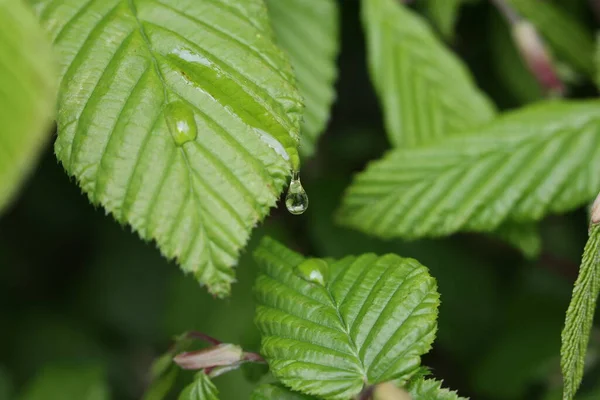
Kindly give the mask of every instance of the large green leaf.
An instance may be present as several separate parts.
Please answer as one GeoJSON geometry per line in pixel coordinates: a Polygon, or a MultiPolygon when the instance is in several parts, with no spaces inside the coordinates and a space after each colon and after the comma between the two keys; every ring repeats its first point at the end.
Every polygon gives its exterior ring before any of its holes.
{"type": "Polygon", "coordinates": [[[522,16],[528,19],[537,27],[541,34],[545,37],[557,56],[569,63],[576,68],[590,76],[594,76],[594,65],[593,61],[594,51],[594,40],[592,34],[578,21],[570,15],[562,10],[551,2],[535,0],[507,0],[522,16]]]}
{"type": "Polygon", "coordinates": [[[553,102],[541,103],[506,115],[483,127],[464,134],[446,138],[430,145],[405,150],[397,149],[390,152],[382,159],[371,164],[366,171],[357,176],[345,195],[339,218],[343,224],[384,237],[399,236],[409,238],[446,235],[459,231],[490,231],[497,228],[508,219],[520,222],[539,220],[547,214],[572,210],[593,198],[600,188],[600,110],[600,102],[596,101],[578,102],[553,102]]]}
{"type": "Polygon", "coordinates": [[[255,390],[252,394],[251,400],[314,400],[315,398],[292,391],[279,384],[263,384],[258,387],[255,390]]]}
{"type": "Polygon", "coordinates": [[[48,131],[55,105],[55,91],[53,63],[49,46],[33,15],[20,0],[0,0],[0,120],[2,124],[0,128],[0,212],[12,200],[23,180],[31,170],[38,154],[49,135],[48,131]]]}
{"type": "Polygon", "coordinates": [[[336,58],[339,51],[339,14],[337,2],[333,0],[266,0],[277,41],[288,54],[297,77],[299,90],[305,101],[305,109],[300,146],[300,150],[303,155],[311,155],[314,151],[319,136],[325,128],[329,118],[330,109],[335,97],[334,83],[337,76],[336,58]]]}
{"type": "Polygon", "coordinates": [[[104,371],[100,368],[94,367],[82,367],[72,368],[56,366],[51,366],[42,371],[28,386],[20,400],[108,400],[110,397],[104,371]]]}
{"type": "Polygon", "coordinates": [[[269,363],[272,373],[285,384],[294,390],[328,399],[347,399],[360,393],[364,386],[394,380],[404,381],[419,367],[421,355],[428,351],[435,336],[437,311],[439,300],[435,280],[429,275],[428,270],[416,261],[391,254],[379,257],[373,254],[347,257],[339,261],[315,259],[305,259],[300,255],[267,238],[255,252],[255,257],[261,267],[261,274],[255,283],[258,304],[256,322],[262,335],[262,353],[269,363]]]}
{"type": "Polygon", "coordinates": [[[441,387],[442,382],[430,379],[421,378],[410,384],[408,390],[414,400],[465,400],[467,398],[459,397],[457,393],[441,387]]]}
{"type": "Polygon", "coordinates": [[[192,383],[183,390],[179,397],[179,400],[218,400],[218,391],[215,386],[210,379],[205,373],[201,372],[196,375],[194,382],[192,383]]]}
{"type": "Polygon", "coordinates": [[[234,274],[232,269],[253,228],[276,202],[291,168],[298,168],[297,142],[301,113],[301,104],[288,61],[274,43],[263,0],[220,0],[206,1],[184,0],[33,0],[38,14],[53,41],[60,60],[61,94],[59,100],[58,139],[54,150],[69,174],[75,176],[93,204],[101,204],[121,222],[130,224],[144,239],[154,239],[165,256],[176,259],[186,272],[191,272],[216,295],[227,295],[234,274]]]}
{"type": "Polygon", "coordinates": [[[600,224],[596,224],[591,230],[589,239],[585,248],[579,274],[573,290],[573,296],[566,315],[565,327],[562,333],[561,363],[564,385],[563,399],[570,400],[574,397],[583,377],[585,358],[600,288],[600,224]]]}
{"type": "Polygon", "coordinates": [[[371,76],[382,103],[388,136],[394,146],[409,146],[437,139],[488,122],[494,115],[494,108],[486,96],[475,85],[469,72],[460,59],[442,44],[425,21],[415,13],[393,0],[363,0],[363,21],[366,32],[371,76]]]}

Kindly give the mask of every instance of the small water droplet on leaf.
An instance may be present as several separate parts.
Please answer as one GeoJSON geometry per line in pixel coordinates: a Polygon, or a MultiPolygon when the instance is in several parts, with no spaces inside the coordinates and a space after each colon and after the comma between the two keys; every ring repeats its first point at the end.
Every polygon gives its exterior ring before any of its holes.
{"type": "Polygon", "coordinates": [[[286,206],[289,212],[294,215],[298,215],[302,214],[307,210],[309,202],[308,197],[300,181],[299,172],[295,171],[292,176],[286,197],[286,206]]]}
{"type": "Polygon", "coordinates": [[[325,286],[327,280],[328,270],[328,266],[327,262],[321,259],[307,259],[296,267],[296,274],[303,279],[309,282],[317,284],[321,286],[325,286]]]}
{"type": "Polygon", "coordinates": [[[182,146],[187,142],[195,140],[197,136],[197,127],[193,111],[188,105],[181,101],[177,101],[167,104],[164,114],[167,125],[173,139],[177,146],[182,146]]]}

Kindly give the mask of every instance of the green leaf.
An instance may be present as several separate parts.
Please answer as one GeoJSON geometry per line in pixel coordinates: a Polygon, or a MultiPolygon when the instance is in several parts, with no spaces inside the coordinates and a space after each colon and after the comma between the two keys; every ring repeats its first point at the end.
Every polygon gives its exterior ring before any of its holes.
{"type": "Polygon", "coordinates": [[[315,398],[292,391],[280,384],[263,384],[258,386],[252,394],[251,400],[311,400],[315,399],[315,398]]]}
{"type": "Polygon", "coordinates": [[[529,20],[537,27],[539,31],[546,39],[551,47],[555,52],[556,56],[569,63],[580,71],[594,77],[594,39],[592,33],[583,27],[581,23],[555,5],[550,2],[534,0],[507,0],[521,15],[529,20]]]}
{"type": "Polygon", "coordinates": [[[412,397],[416,400],[468,400],[465,398],[459,397],[457,393],[441,387],[442,382],[431,379],[420,378],[414,382],[410,383],[407,388],[412,397]]]}
{"type": "Polygon", "coordinates": [[[520,250],[523,255],[529,259],[535,259],[540,255],[543,246],[538,224],[534,223],[517,223],[509,221],[500,226],[494,233],[495,236],[507,243],[520,250]]]}
{"type": "Polygon", "coordinates": [[[196,374],[194,382],[185,388],[180,395],[178,399],[181,400],[218,400],[218,391],[210,379],[205,373],[201,372],[201,373],[196,374]]]}
{"type": "Polygon", "coordinates": [[[163,374],[154,379],[144,394],[143,400],[161,400],[165,399],[175,384],[178,376],[179,368],[172,366],[163,374]]]}
{"type": "Polygon", "coordinates": [[[0,0],[0,120],[2,124],[0,131],[0,212],[13,200],[17,191],[31,170],[42,147],[50,136],[48,131],[55,106],[55,87],[53,75],[53,61],[50,48],[34,17],[21,0],[0,0]]]}
{"type": "Polygon", "coordinates": [[[437,328],[436,318],[439,301],[435,280],[429,275],[428,270],[416,261],[391,254],[379,257],[373,254],[347,257],[339,261],[311,259],[307,260],[267,237],[255,252],[255,257],[262,270],[256,283],[257,307],[256,322],[262,335],[262,353],[269,363],[272,373],[287,386],[294,390],[328,399],[347,399],[360,393],[364,386],[394,380],[404,380],[419,367],[421,355],[429,351],[437,328]],[[312,272],[307,271],[306,265],[314,266],[312,272]],[[323,277],[325,285],[321,285],[319,276],[323,277]]]}
{"type": "Polygon", "coordinates": [[[108,400],[110,397],[103,369],[95,367],[83,367],[71,368],[54,366],[47,368],[33,380],[25,392],[20,398],[20,400],[108,400]]]}
{"type": "Polygon", "coordinates": [[[459,15],[460,6],[467,0],[426,0],[426,11],[429,16],[444,38],[449,39],[453,39],[455,25],[459,15]]]}
{"type": "Polygon", "coordinates": [[[223,296],[229,293],[234,273],[232,269],[254,226],[265,217],[278,198],[291,168],[298,168],[297,142],[301,113],[301,103],[287,59],[274,43],[263,0],[226,1],[158,0],[37,0],[34,7],[54,43],[60,61],[61,95],[59,99],[58,138],[55,147],[56,154],[70,175],[75,176],[92,203],[101,204],[120,222],[129,224],[145,239],[153,239],[166,257],[176,259],[186,272],[192,273],[216,295],[223,296]]]}
{"type": "Polygon", "coordinates": [[[493,106],[484,93],[476,87],[469,72],[461,60],[443,45],[422,18],[395,0],[363,0],[363,21],[366,32],[371,77],[383,106],[387,132],[393,146],[413,146],[420,143],[436,140],[449,134],[459,132],[486,122],[493,118],[495,111],[493,106]]]}
{"type": "Polygon", "coordinates": [[[340,44],[339,31],[339,12],[337,2],[333,0],[266,0],[278,44],[288,53],[297,78],[299,90],[305,101],[305,108],[300,145],[300,151],[304,156],[313,155],[318,138],[325,128],[329,118],[330,108],[335,98],[335,91],[334,84],[338,74],[336,62],[340,44]]]}
{"type": "Polygon", "coordinates": [[[567,311],[564,329],[562,333],[561,360],[561,367],[564,384],[563,399],[568,400],[573,399],[582,380],[584,371],[585,358],[598,297],[600,290],[600,224],[595,224],[590,231],[590,237],[585,247],[579,274],[574,286],[572,298],[567,311]]]}
{"type": "Polygon", "coordinates": [[[345,195],[338,220],[348,226],[383,237],[401,237],[410,238],[443,236],[459,231],[492,231],[507,221],[526,222],[539,220],[549,213],[565,212],[576,208],[593,198],[600,188],[600,110],[600,101],[563,102],[556,101],[537,104],[505,115],[483,127],[438,141],[430,145],[411,149],[397,149],[390,152],[382,159],[371,164],[366,171],[357,176],[345,195]]]}

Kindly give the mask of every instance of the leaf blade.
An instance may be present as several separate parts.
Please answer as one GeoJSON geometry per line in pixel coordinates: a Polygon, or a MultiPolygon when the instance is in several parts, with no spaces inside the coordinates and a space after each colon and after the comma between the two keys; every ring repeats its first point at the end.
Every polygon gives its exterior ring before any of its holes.
{"type": "Polygon", "coordinates": [[[340,222],[357,229],[384,237],[403,237],[410,238],[443,236],[459,231],[492,231],[506,221],[529,222],[538,220],[547,214],[564,212],[575,208],[590,200],[600,188],[600,178],[592,172],[600,165],[598,146],[600,140],[598,103],[594,101],[580,102],[553,102],[541,103],[506,115],[478,130],[478,136],[466,131],[463,135],[450,137],[431,145],[407,150],[399,149],[389,152],[382,160],[372,163],[365,172],[358,175],[348,190],[338,216],[340,222]]]}
{"type": "Polygon", "coordinates": [[[273,399],[280,400],[310,400],[315,398],[301,394],[302,393],[293,392],[282,385],[278,384],[262,384],[256,388],[252,394],[251,400],[269,400],[273,399]]]}
{"type": "Polygon", "coordinates": [[[461,397],[454,391],[442,388],[442,382],[432,379],[420,378],[408,385],[408,391],[414,399],[423,400],[468,400],[465,398],[461,397]]]}
{"type": "Polygon", "coordinates": [[[394,379],[407,379],[419,366],[420,356],[428,351],[435,335],[437,310],[439,300],[434,279],[429,276],[427,269],[414,260],[391,255],[378,257],[373,254],[345,258],[336,262],[319,260],[320,264],[326,262],[329,273],[326,286],[308,283],[294,272],[294,268],[304,262],[304,258],[270,239],[265,239],[254,254],[263,270],[256,284],[258,306],[255,320],[263,337],[261,353],[265,356],[275,376],[294,390],[330,399],[344,399],[360,393],[364,386],[394,379]],[[299,331],[294,326],[305,327],[299,331]]]}
{"type": "Polygon", "coordinates": [[[297,78],[300,93],[305,100],[305,109],[300,146],[301,153],[305,156],[309,156],[314,153],[317,140],[328,122],[330,109],[335,99],[335,89],[334,84],[338,74],[336,60],[339,50],[339,12],[337,3],[333,0],[289,0],[285,2],[277,0],[266,0],[277,40],[280,45],[288,54],[297,78]]]}
{"type": "Polygon", "coordinates": [[[564,381],[563,398],[567,400],[573,399],[581,383],[584,371],[585,357],[589,340],[600,287],[599,269],[600,263],[600,225],[596,224],[591,229],[589,239],[585,247],[579,274],[574,286],[572,298],[566,314],[565,326],[562,333],[561,360],[561,369],[564,381]]]}
{"type": "Polygon", "coordinates": [[[164,256],[178,261],[184,271],[192,273],[216,295],[226,295],[234,278],[232,269],[254,226],[265,217],[278,198],[292,167],[298,168],[299,159],[296,147],[300,121],[301,103],[287,59],[274,44],[264,4],[259,0],[239,2],[205,2],[162,0],[94,0],[84,3],[77,1],[40,0],[34,6],[53,41],[60,58],[61,94],[59,99],[58,138],[54,150],[68,173],[76,178],[93,203],[103,205],[118,221],[130,224],[145,240],[155,240],[164,256]]]}
{"type": "Polygon", "coordinates": [[[482,124],[493,118],[496,110],[486,95],[477,88],[469,72],[460,59],[450,52],[437,38],[425,21],[409,9],[392,0],[376,0],[362,2],[363,25],[366,32],[371,78],[383,105],[387,133],[393,146],[412,146],[429,141],[482,124]]]}
{"type": "Polygon", "coordinates": [[[219,392],[208,376],[205,373],[201,372],[195,375],[194,382],[187,386],[181,393],[178,399],[181,400],[219,400],[218,395],[219,392]]]}
{"type": "Polygon", "coordinates": [[[9,0],[1,0],[0,5],[0,120],[4,122],[0,134],[0,212],[11,203],[23,181],[32,169],[35,160],[49,137],[48,131],[54,111],[56,94],[53,73],[54,63],[49,46],[33,15],[21,1],[9,0]]]}

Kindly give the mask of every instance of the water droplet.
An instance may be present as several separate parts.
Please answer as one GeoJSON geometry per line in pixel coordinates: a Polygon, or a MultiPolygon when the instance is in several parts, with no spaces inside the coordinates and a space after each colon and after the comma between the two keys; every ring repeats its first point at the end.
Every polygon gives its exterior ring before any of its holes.
{"type": "Polygon", "coordinates": [[[182,146],[187,142],[195,140],[197,135],[197,127],[193,111],[187,104],[181,101],[168,103],[165,110],[165,117],[168,128],[174,141],[178,146],[182,146]]]}
{"type": "Polygon", "coordinates": [[[296,274],[303,279],[309,282],[317,284],[324,286],[327,280],[328,270],[328,266],[325,260],[319,259],[307,259],[296,267],[296,274]]]}
{"type": "Polygon", "coordinates": [[[286,197],[286,206],[289,212],[294,215],[298,215],[302,214],[306,211],[308,207],[309,201],[308,197],[300,181],[299,175],[299,171],[294,171],[291,179],[286,197]]]}

